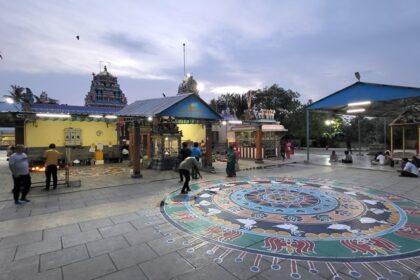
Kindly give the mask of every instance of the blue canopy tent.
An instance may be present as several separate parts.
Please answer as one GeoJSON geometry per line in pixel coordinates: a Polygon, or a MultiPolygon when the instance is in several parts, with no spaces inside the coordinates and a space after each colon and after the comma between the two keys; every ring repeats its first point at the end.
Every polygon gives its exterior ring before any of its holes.
{"type": "MultiPolygon", "coordinates": [[[[349,86],[319,100],[306,107],[306,116],[307,160],[309,160],[309,146],[310,126],[309,117],[311,111],[318,111],[329,112],[334,114],[363,116],[374,117],[390,117],[395,118],[403,114],[408,106],[413,106],[420,107],[420,88],[398,86],[361,82],[357,82],[349,86]]],[[[420,136],[420,126],[419,128],[419,138],[420,136]]]]}

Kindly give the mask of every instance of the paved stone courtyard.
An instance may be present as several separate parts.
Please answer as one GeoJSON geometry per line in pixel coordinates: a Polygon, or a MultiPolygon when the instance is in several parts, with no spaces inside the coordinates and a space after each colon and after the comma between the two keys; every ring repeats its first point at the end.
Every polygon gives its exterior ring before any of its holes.
{"type": "MultiPolygon", "coordinates": [[[[269,257],[224,247],[181,230],[169,223],[160,212],[160,204],[167,194],[180,189],[176,172],[144,172],[145,177],[138,182],[115,174],[94,177],[95,186],[73,188],[46,193],[36,189],[30,195],[31,202],[17,207],[13,205],[10,192],[10,176],[3,156],[0,166],[2,180],[0,210],[0,279],[187,279],[299,279],[362,279],[419,279],[420,259],[416,257],[395,262],[352,263],[350,267],[364,275],[351,274],[348,264],[328,262],[296,262],[290,259],[269,257]],[[117,178],[122,178],[119,185],[117,178]]],[[[275,176],[286,176],[325,179],[355,186],[379,190],[420,202],[420,180],[398,177],[396,172],[329,166],[303,164],[303,155],[296,155],[297,163],[288,162],[284,165],[266,164],[267,168],[251,170],[252,164],[239,173],[240,178],[255,178],[275,176]]],[[[205,179],[193,182],[201,183],[224,179],[224,173],[218,170],[217,174],[203,173],[205,179]]]]}

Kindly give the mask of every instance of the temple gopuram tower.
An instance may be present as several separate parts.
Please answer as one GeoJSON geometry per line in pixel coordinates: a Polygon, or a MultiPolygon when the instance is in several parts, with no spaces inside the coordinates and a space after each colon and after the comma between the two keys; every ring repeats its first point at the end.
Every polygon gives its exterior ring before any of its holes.
{"type": "Polygon", "coordinates": [[[127,105],[127,100],[119,85],[116,77],[109,73],[106,66],[104,66],[104,71],[97,74],[92,73],[93,77],[90,90],[85,98],[85,106],[106,107],[121,108],[127,105]]]}

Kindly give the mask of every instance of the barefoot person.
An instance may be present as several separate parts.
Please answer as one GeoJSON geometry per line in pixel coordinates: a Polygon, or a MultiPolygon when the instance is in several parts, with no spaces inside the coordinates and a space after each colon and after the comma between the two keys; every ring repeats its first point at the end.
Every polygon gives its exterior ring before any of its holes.
{"type": "Polygon", "coordinates": [[[53,178],[53,189],[57,189],[57,171],[58,161],[61,154],[54,148],[56,148],[55,144],[50,144],[48,150],[44,152],[45,164],[46,188],[44,189],[49,191],[51,179],[51,175],[53,178]]]}
{"type": "Polygon", "coordinates": [[[21,202],[27,202],[31,201],[26,198],[26,197],[30,189],[31,183],[31,178],[29,172],[29,165],[27,156],[24,152],[24,146],[19,144],[15,148],[15,153],[12,154],[9,159],[9,167],[12,173],[14,185],[13,189],[13,193],[15,204],[21,204],[21,202]],[[19,202],[19,196],[21,192],[21,198],[19,202]]]}
{"type": "Polygon", "coordinates": [[[195,170],[201,179],[202,177],[199,171],[199,165],[195,157],[190,156],[183,160],[179,166],[179,172],[185,177],[185,181],[183,185],[183,187],[181,191],[181,194],[186,194],[190,191],[189,182],[191,178],[190,175],[190,170],[197,169],[195,170]]]}
{"type": "Polygon", "coordinates": [[[402,160],[404,166],[400,176],[407,177],[418,177],[419,175],[419,171],[417,167],[411,162],[406,158],[403,158],[402,160]]]}

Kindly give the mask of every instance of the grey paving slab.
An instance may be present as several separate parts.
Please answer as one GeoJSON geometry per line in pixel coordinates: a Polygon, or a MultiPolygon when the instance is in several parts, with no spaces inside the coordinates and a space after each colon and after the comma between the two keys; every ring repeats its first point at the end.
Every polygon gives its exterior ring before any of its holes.
{"type": "Polygon", "coordinates": [[[38,273],[39,261],[39,256],[34,256],[32,257],[28,257],[28,258],[16,261],[6,266],[1,267],[0,270],[1,271],[0,276],[0,280],[13,280],[28,279],[27,275],[32,275],[38,273]]]}
{"type": "Polygon", "coordinates": [[[86,201],[85,202],[86,207],[94,206],[96,205],[105,204],[109,203],[109,200],[107,199],[96,199],[92,200],[86,201]]]}
{"type": "Polygon", "coordinates": [[[130,247],[123,249],[115,251],[109,254],[114,263],[119,270],[138,264],[148,261],[157,257],[158,255],[146,244],[141,244],[141,245],[130,247]]]}
{"type": "Polygon", "coordinates": [[[87,243],[86,245],[88,249],[90,256],[92,257],[107,253],[109,253],[116,250],[125,248],[129,247],[129,245],[122,235],[119,236],[111,237],[104,239],[87,243]]]}
{"type": "MultiPolygon", "coordinates": [[[[23,278],[25,279],[38,280],[62,280],[62,273],[60,268],[59,268],[39,273],[28,275],[28,277],[23,278]]],[[[19,279],[23,279],[22,275],[21,274],[20,278],[16,278],[19,279]]]]}
{"type": "Polygon", "coordinates": [[[142,218],[134,220],[133,219],[130,223],[134,225],[136,228],[137,229],[141,229],[156,225],[160,224],[165,223],[165,219],[164,221],[162,217],[155,217],[151,218],[142,218]]]}
{"type": "Polygon", "coordinates": [[[207,251],[211,249],[214,245],[207,243],[209,242],[203,241],[199,241],[191,244],[186,247],[179,250],[177,252],[191,264],[196,268],[199,268],[207,265],[212,262],[213,262],[214,258],[214,256],[207,254],[207,251]]]}
{"type": "Polygon", "coordinates": [[[114,273],[112,273],[103,277],[97,278],[99,280],[127,280],[131,279],[142,280],[148,280],[147,278],[138,266],[133,266],[128,268],[127,268],[114,273]]]}
{"type": "Polygon", "coordinates": [[[308,270],[298,266],[298,268],[296,272],[296,276],[293,276],[292,273],[291,269],[291,265],[289,261],[284,261],[280,263],[281,267],[281,268],[277,270],[269,268],[261,272],[259,275],[261,277],[268,280],[277,279],[305,279],[318,280],[322,280],[329,279],[319,274],[309,272],[308,270]]]}
{"type": "Polygon", "coordinates": [[[184,248],[188,246],[188,245],[183,242],[186,240],[179,235],[177,234],[170,234],[172,235],[168,236],[162,238],[147,242],[152,249],[161,256],[165,255],[169,253],[174,252],[182,248],[184,248]]]}
{"type": "Polygon", "coordinates": [[[131,231],[135,231],[136,230],[133,226],[133,225],[128,222],[110,226],[99,228],[100,233],[101,233],[104,238],[118,235],[126,233],[131,231]]]}
{"type": "Polygon", "coordinates": [[[82,231],[88,231],[90,230],[99,228],[113,225],[114,223],[108,218],[101,218],[103,219],[98,219],[85,222],[83,222],[79,224],[82,231]]]}
{"type": "Polygon", "coordinates": [[[214,279],[233,280],[237,280],[237,278],[235,277],[223,268],[220,266],[214,263],[210,263],[209,265],[200,268],[186,273],[182,275],[176,277],[176,279],[181,280],[201,280],[214,279]]]}
{"type": "Polygon", "coordinates": [[[162,238],[162,234],[159,231],[152,227],[146,227],[148,228],[141,229],[137,231],[134,231],[127,233],[124,234],[125,237],[132,246],[134,245],[138,245],[143,243],[157,239],[162,238]]]}
{"type": "Polygon", "coordinates": [[[40,270],[42,271],[60,267],[65,265],[83,260],[89,258],[89,256],[85,245],[81,245],[73,247],[41,255],[40,260],[40,270]]]}
{"type": "Polygon", "coordinates": [[[172,253],[141,264],[139,266],[149,279],[170,279],[174,277],[188,272],[194,269],[190,264],[177,253],[172,253]]]}
{"type": "Polygon", "coordinates": [[[236,257],[240,254],[236,251],[233,251],[229,249],[219,249],[212,255],[217,263],[236,277],[240,279],[248,279],[255,276],[255,275],[264,271],[270,269],[271,263],[266,260],[262,258],[258,260],[256,255],[253,254],[247,255],[243,258],[242,262],[237,262],[236,257]],[[218,259],[222,254],[230,252],[228,251],[232,251],[225,256],[222,261],[218,261],[218,259]]]}
{"type": "Polygon", "coordinates": [[[53,206],[55,207],[44,208],[40,208],[32,209],[31,214],[31,216],[42,215],[50,213],[52,213],[60,211],[60,210],[59,206],[53,206]]]}
{"type": "Polygon", "coordinates": [[[124,223],[127,222],[138,219],[139,217],[135,212],[133,213],[129,213],[116,216],[110,217],[111,220],[116,224],[124,223]]]}
{"type": "Polygon", "coordinates": [[[9,247],[0,249],[0,267],[9,265],[13,260],[16,252],[16,246],[12,247],[9,247]]]}
{"type": "Polygon", "coordinates": [[[29,232],[16,235],[12,236],[4,237],[0,242],[0,248],[14,247],[14,246],[37,242],[42,240],[42,231],[32,231],[34,232],[29,232]]]}
{"type": "Polygon", "coordinates": [[[81,244],[86,243],[93,241],[102,239],[101,235],[97,229],[93,229],[93,230],[71,234],[66,235],[62,236],[62,239],[63,247],[66,248],[81,244]]]}
{"type": "Polygon", "coordinates": [[[94,258],[64,266],[62,269],[63,270],[64,280],[75,280],[73,279],[82,280],[87,280],[97,278],[104,275],[117,271],[116,270],[111,260],[108,255],[99,256],[94,258]]]}
{"type": "Polygon", "coordinates": [[[58,237],[54,239],[50,239],[28,244],[18,246],[15,258],[15,260],[17,260],[25,258],[32,256],[39,255],[45,253],[56,251],[61,249],[61,241],[58,237]]]}
{"type": "Polygon", "coordinates": [[[72,234],[79,233],[80,231],[78,224],[68,224],[70,225],[61,226],[44,230],[44,240],[58,238],[67,234],[72,234]]]}

